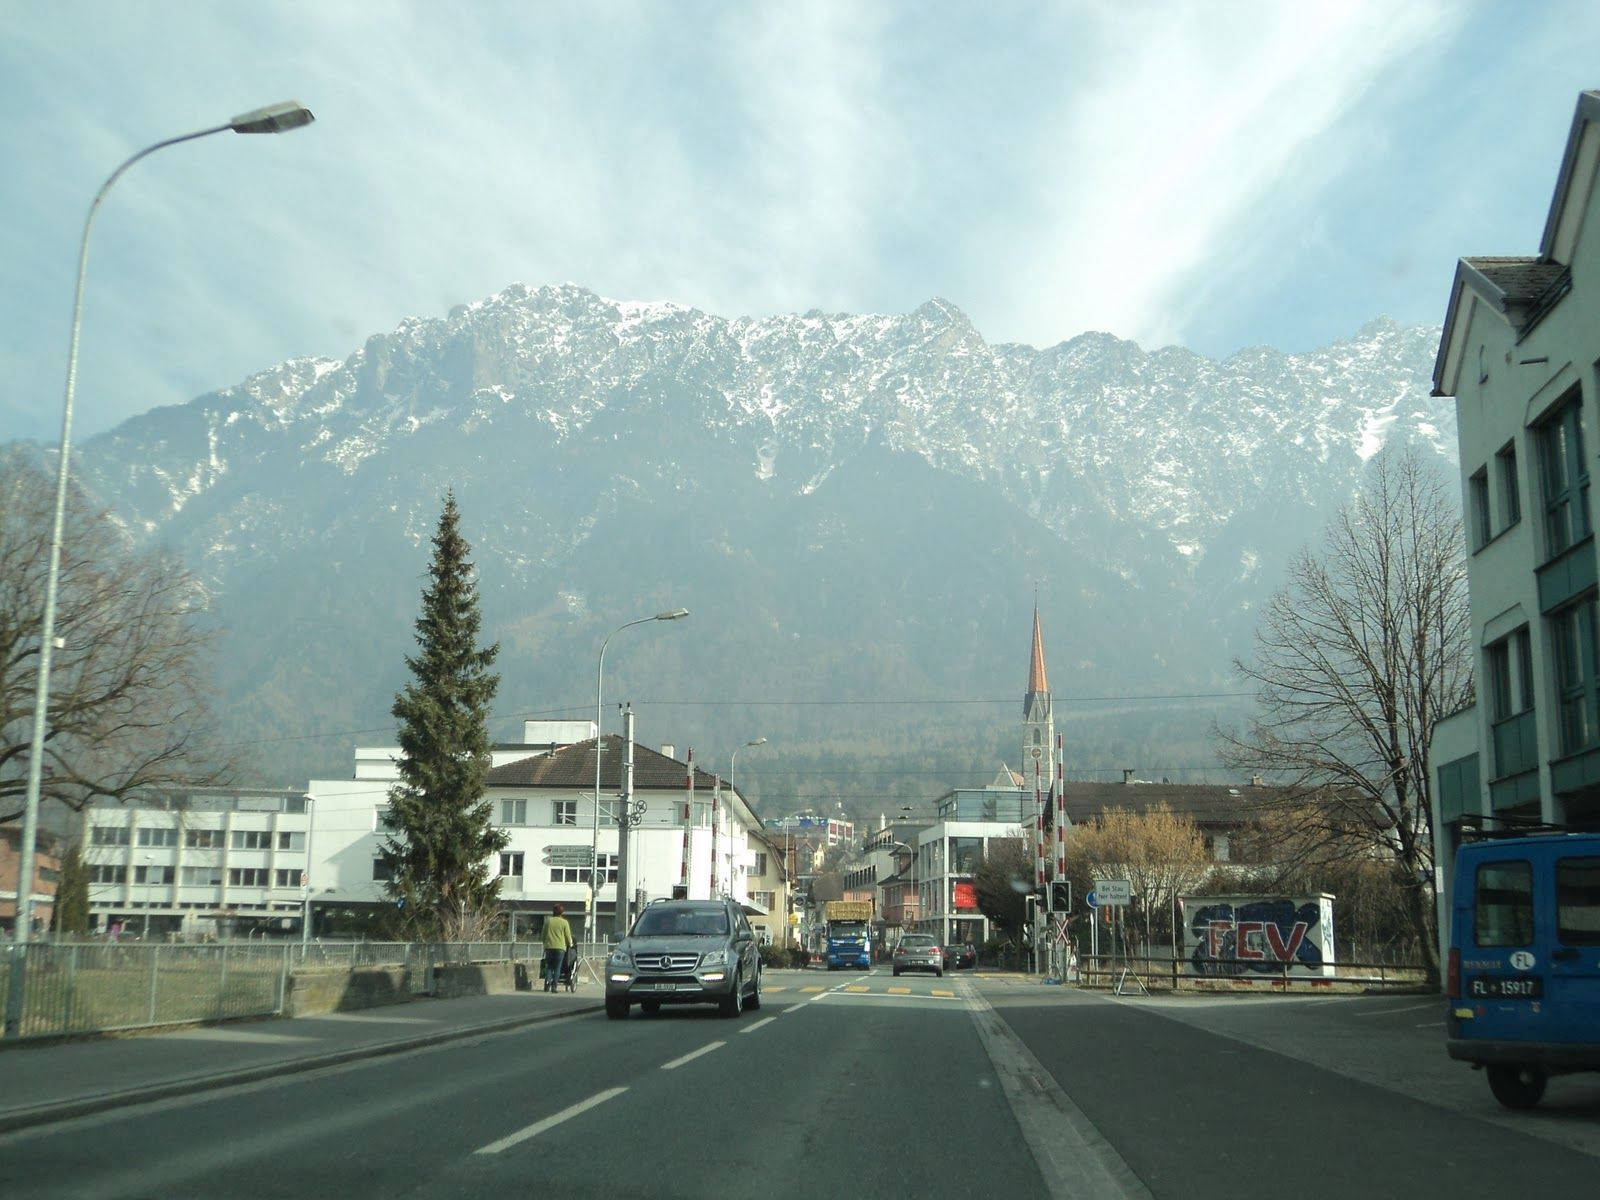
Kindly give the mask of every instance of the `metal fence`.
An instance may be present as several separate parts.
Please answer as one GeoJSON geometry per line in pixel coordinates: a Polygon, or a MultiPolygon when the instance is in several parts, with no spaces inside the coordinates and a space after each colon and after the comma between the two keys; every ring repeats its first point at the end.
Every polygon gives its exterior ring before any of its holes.
{"type": "Polygon", "coordinates": [[[1087,987],[1108,988],[1116,991],[1137,990],[1221,990],[1274,989],[1287,991],[1416,989],[1428,986],[1426,969],[1419,964],[1367,963],[1334,963],[1329,974],[1313,974],[1297,963],[1264,962],[1260,959],[1219,958],[1207,960],[1208,971],[1197,971],[1193,963],[1185,959],[1107,955],[1083,955],[1079,961],[1074,982],[1087,987]]]}
{"type": "MultiPolygon", "coordinates": [[[[342,942],[277,943],[259,941],[215,943],[134,944],[89,941],[28,944],[19,1037],[33,1038],[134,1029],[154,1026],[283,1013],[290,973],[306,970],[400,966],[412,968],[419,990],[429,990],[434,967],[486,962],[537,961],[544,950],[540,942],[408,943],[342,942]]],[[[5,1006],[14,959],[21,949],[13,942],[0,943],[0,1009],[5,1006]]]]}

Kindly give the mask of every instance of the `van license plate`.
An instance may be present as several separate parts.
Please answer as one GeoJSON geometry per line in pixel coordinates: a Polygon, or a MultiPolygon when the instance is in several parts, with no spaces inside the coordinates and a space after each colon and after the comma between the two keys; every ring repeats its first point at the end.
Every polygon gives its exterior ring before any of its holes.
{"type": "Polygon", "coordinates": [[[1542,978],[1535,976],[1492,976],[1488,977],[1474,977],[1469,982],[1469,995],[1474,998],[1542,999],[1542,978]]]}

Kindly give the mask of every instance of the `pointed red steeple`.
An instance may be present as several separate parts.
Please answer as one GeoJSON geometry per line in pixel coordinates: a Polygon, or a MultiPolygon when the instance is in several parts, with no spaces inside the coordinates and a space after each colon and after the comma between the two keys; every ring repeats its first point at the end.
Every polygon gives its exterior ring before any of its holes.
{"type": "Polygon", "coordinates": [[[1042,643],[1041,625],[1037,608],[1035,606],[1033,628],[1032,648],[1027,695],[1043,694],[1049,692],[1042,643]]]}

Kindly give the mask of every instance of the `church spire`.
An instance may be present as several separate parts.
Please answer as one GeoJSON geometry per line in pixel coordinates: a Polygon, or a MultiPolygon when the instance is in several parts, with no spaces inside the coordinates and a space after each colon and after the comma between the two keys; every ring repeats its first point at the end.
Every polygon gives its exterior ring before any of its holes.
{"type": "Polygon", "coordinates": [[[1039,614],[1036,606],[1034,612],[1032,647],[1027,696],[1039,695],[1049,691],[1042,645],[1042,635],[1039,614]]]}

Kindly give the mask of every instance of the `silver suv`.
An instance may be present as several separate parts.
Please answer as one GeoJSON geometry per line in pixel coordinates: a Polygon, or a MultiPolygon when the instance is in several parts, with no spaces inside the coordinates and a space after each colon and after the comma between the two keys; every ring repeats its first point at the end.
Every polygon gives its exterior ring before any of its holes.
{"type": "Polygon", "coordinates": [[[736,1017],[746,1008],[760,1008],[760,961],[755,936],[740,906],[734,901],[688,901],[666,900],[649,904],[607,960],[605,1005],[608,1018],[624,1019],[635,1002],[648,1014],[655,1014],[663,1004],[716,1004],[723,1016],[736,1017]]]}

